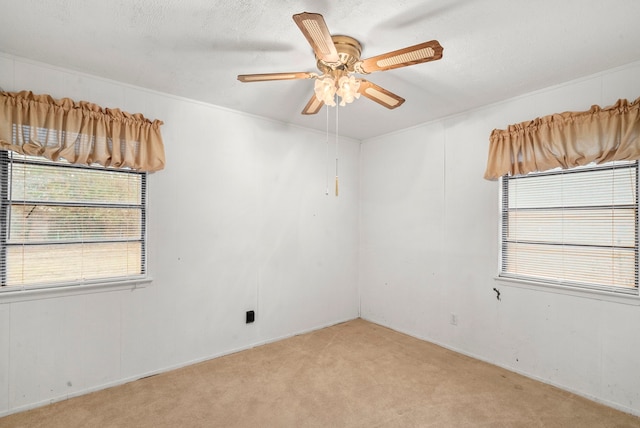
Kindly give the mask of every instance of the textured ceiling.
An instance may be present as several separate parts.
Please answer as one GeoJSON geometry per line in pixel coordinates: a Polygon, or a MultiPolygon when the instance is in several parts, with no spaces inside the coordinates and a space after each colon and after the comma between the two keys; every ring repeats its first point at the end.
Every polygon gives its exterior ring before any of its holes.
{"type": "Polygon", "coordinates": [[[324,131],[327,119],[324,109],[314,117],[299,114],[312,94],[312,80],[241,83],[236,80],[237,74],[304,71],[317,72],[313,52],[291,17],[303,11],[321,13],[332,33],[350,35],[361,41],[365,58],[437,38],[444,48],[442,60],[368,75],[367,79],[407,99],[403,106],[389,111],[364,97],[340,110],[340,134],[360,139],[366,139],[615,67],[640,60],[640,0],[350,0],[239,0],[233,1],[211,0],[0,0],[0,51],[160,91],[324,131]]]}

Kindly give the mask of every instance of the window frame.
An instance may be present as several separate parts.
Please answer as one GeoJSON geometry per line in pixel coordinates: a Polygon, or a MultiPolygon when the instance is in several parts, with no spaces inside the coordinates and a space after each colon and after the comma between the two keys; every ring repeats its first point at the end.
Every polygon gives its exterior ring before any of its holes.
{"type": "MultiPolygon", "coordinates": [[[[152,280],[148,273],[148,173],[126,169],[108,168],[98,165],[80,165],[68,163],[64,161],[56,162],[44,158],[28,157],[21,159],[11,159],[12,156],[23,156],[6,150],[0,150],[0,262],[0,303],[52,297],[62,294],[79,294],[145,287],[152,280]],[[9,194],[10,178],[7,165],[12,162],[27,164],[52,166],[56,168],[64,168],[132,174],[140,175],[140,211],[140,246],[140,274],[86,279],[75,281],[62,281],[22,285],[6,285],[7,251],[9,245],[21,245],[7,243],[7,234],[10,206],[12,201],[9,194]]],[[[117,206],[121,204],[84,203],[76,205],[83,207],[117,206]]],[[[101,241],[106,243],[129,242],[131,241],[114,239],[101,241]]]]}
{"type": "MultiPolygon", "coordinates": [[[[635,168],[635,208],[634,235],[635,247],[634,252],[635,270],[635,288],[626,288],[614,285],[606,286],[600,286],[586,282],[568,281],[555,281],[533,276],[519,275],[517,273],[505,272],[505,257],[508,229],[509,203],[509,180],[524,178],[526,176],[513,176],[505,175],[499,178],[498,235],[498,264],[495,279],[507,285],[542,291],[547,291],[598,299],[640,305],[640,271],[639,267],[640,257],[640,198],[640,162],[636,160],[631,168],[635,168]]],[[[616,169],[614,165],[603,168],[603,165],[591,165],[571,169],[577,172],[585,172],[591,170],[616,169]]],[[[567,170],[555,170],[527,174],[526,177],[567,173],[567,170]]]]}

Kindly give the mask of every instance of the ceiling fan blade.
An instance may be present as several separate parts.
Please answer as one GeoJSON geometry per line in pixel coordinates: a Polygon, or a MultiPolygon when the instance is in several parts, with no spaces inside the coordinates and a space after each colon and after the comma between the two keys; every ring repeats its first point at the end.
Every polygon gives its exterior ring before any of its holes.
{"type": "Polygon", "coordinates": [[[322,15],[314,13],[309,13],[306,12],[293,15],[294,20],[310,44],[317,58],[329,63],[338,63],[340,59],[330,33],[322,15]]]}
{"type": "Polygon", "coordinates": [[[312,115],[318,113],[324,104],[324,103],[317,98],[314,93],[309,101],[302,111],[303,116],[304,115],[312,115]]]}
{"type": "Polygon", "coordinates": [[[436,39],[409,47],[401,49],[366,59],[361,62],[360,67],[364,73],[368,73],[386,70],[413,65],[435,60],[442,58],[443,48],[436,39]]]}
{"type": "Polygon", "coordinates": [[[251,82],[263,81],[284,80],[307,79],[318,77],[316,73],[302,72],[292,72],[290,73],[276,73],[258,74],[238,75],[237,79],[242,82],[251,82]]]}
{"type": "Polygon", "coordinates": [[[362,95],[376,102],[389,109],[395,109],[404,103],[405,99],[375,84],[363,79],[360,79],[360,84],[358,92],[362,95]]]}

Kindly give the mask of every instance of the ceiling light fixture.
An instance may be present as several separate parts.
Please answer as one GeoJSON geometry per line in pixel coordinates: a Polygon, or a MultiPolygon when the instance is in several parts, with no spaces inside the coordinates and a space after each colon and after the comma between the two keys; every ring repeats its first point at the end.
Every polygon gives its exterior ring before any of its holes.
{"type": "Polygon", "coordinates": [[[338,81],[338,88],[336,94],[341,97],[341,101],[340,106],[344,106],[348,103],[352,102],[356,99],[360,97],[360,93],[358,92],[360,85],[360,81],[352,75],[348,76],[342,76],[338,81]]]}
{"type": "Polygon", "coordinates": [[[340,96],[340,107],[352,102],[360,97],[359,89],[360,85],[360,81],[353,76],[341,70],[330,70],[323,75],[318,77],[314,85],[314,91],[318,100],[329,106],[336,106],[335,95],[340,96]]]}
{"type": "Polygon", "coordinates": [[[330,76],[324,75],[317,79],[314,85],[314,91],[317,99],[321,101],[325,104],[329,106],[337,106],[334,100],[337,89],[336,87],[335,80],[330,76]]]}

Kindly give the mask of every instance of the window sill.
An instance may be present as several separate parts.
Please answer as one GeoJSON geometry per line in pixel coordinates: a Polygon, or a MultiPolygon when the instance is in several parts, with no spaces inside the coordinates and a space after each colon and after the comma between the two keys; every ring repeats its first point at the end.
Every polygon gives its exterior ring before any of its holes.
{"type": "Polygon", "coordinates": [[[575,296],[576,297],[637,306],[640,306],[640,296],[635,295],[588,289],[549,283],[505,277],[495,276],[494,280],[507,286],[511,286],[535,291],[575,296]]]}
{"type": "Polygon", "coordinates": [[[85,283],[64,284],[51,287],[41,288],[12,287],[6,290],[0,288],[0,305],[8,303],[46,299],[64,297],[87,294],[125,290],[133,290],[145,287],[152,282],[152,278],[148,277],[123,280],[108,280],[85,283]]]}

